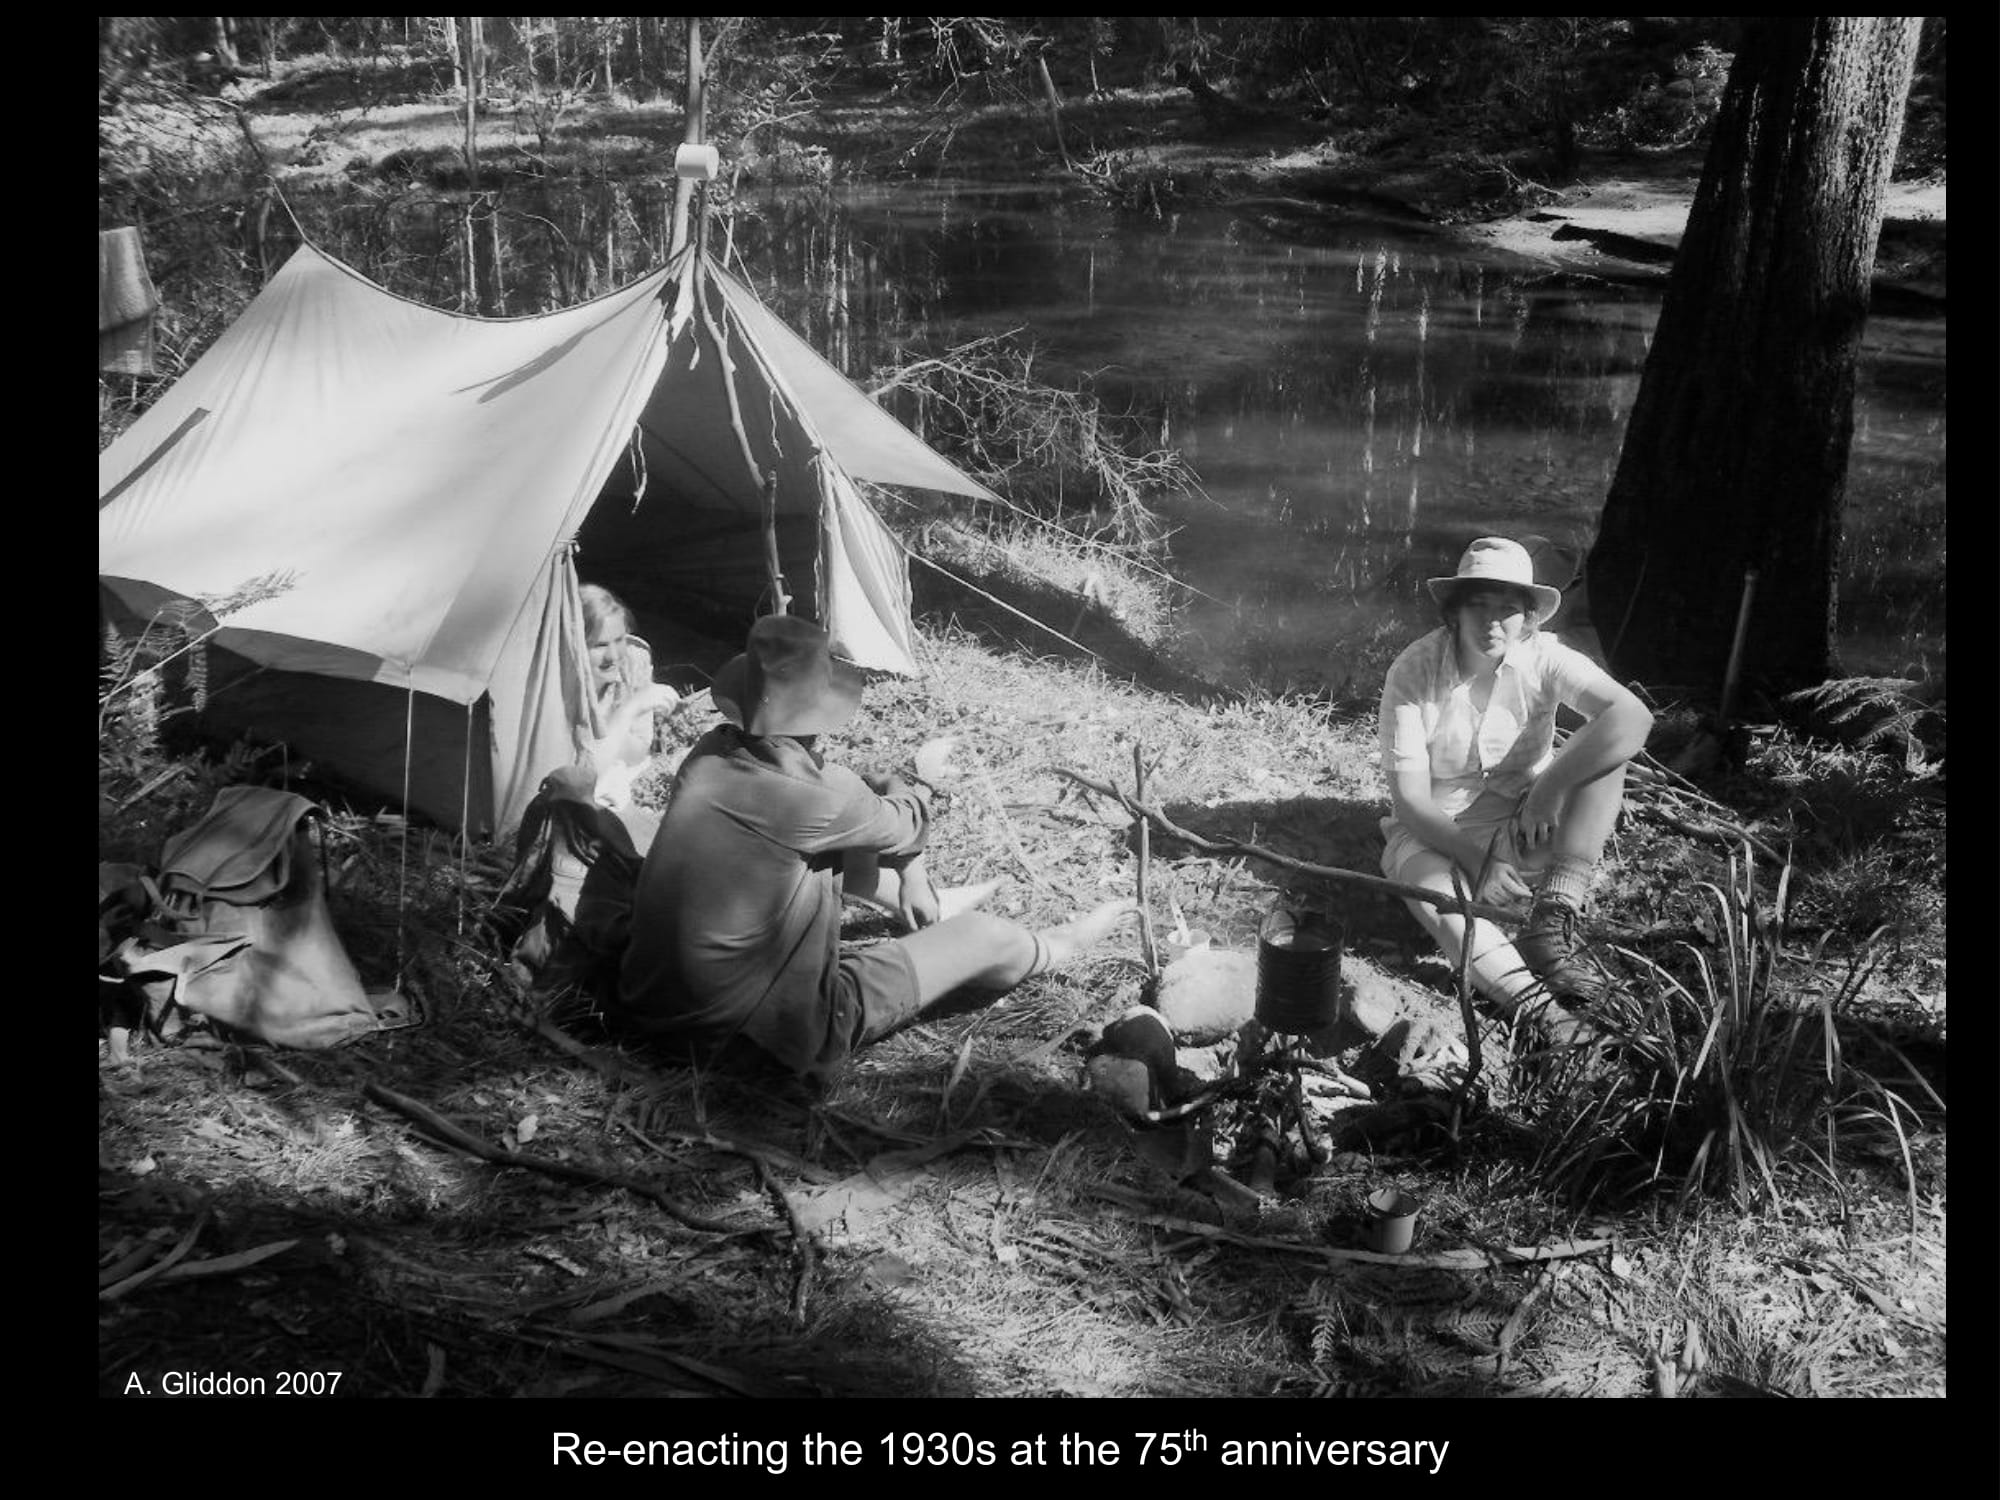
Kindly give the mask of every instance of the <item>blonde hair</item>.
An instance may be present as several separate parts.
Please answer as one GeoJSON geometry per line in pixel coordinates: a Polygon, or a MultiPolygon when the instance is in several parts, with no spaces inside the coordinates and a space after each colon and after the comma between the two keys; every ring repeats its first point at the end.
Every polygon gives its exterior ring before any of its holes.
{"type": "Polygon", "coordinates": [[[631,610],[616,594],[598,584],[584,584],[579,588],[587,640],[598,640],[605,625],[615,622],[621,624],[628,635],[633,632],[634,620],[631,610]]]}

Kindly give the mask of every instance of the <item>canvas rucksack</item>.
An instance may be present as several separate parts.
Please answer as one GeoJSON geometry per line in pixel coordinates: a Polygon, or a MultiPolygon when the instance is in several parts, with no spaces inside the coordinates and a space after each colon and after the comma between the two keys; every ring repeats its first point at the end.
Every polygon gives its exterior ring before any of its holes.
{"type": "Polygon", "coordinates": [[[532,992],[550,1000],[581,998],[593,1009],[607,1005],[614,995],[618,968],[629,939],[633,899],[642,858],[624,821],[595,800],[595,780],[587,768],[572,766],[546,776],[524,814],[517,836],[514,865],[496,901],[501,937],[509,952],[511,973],[532,992]]]}
{"type": "Polygon", "coordinates": [[[222,789],[205,817],[165,842],[156,875],[134,879],[133,867],[100,867],[100,971],[109,963],[149,995],[155,1012],[169,1003],[285,1047],[327,1048],[366,1033],[412,1024],[416,1016],[399,994],[367,992],[331,921],[316,830],[325,810],[296,793],[239,785],[222,789]],[[110,954],[111,922],[137,926],[110,954]],[[150,898],[134,924],[135,886],[150,898]]]}

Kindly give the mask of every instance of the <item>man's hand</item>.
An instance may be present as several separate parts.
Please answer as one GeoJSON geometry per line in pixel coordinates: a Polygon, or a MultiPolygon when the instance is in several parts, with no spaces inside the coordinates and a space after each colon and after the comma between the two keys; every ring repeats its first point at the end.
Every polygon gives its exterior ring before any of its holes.
{"type": "Polygon", "coordinates": [[[911,784],[895,773],[863,773],[862,778],[865,785],[879,796],[886,797],[898,795],[914,796],[927,812],[932,806],[931,790],[923,784],[911,784]]]}
{"type": "Polygon", "coordinates": [[[921,857],[910,860],[899,873],[898,912],[907,929],[914,932],[935,924],[940,918],[940,904],[938,896],[921,857]]]}

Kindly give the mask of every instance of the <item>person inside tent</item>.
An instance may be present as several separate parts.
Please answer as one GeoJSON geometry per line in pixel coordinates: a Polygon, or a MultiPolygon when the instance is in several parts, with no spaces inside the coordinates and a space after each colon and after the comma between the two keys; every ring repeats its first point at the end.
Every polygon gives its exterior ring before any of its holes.
{"type": "MultiPolygon", "coordinates": [[[[1529,551],[1506,537],[1481,537],[1467,547],[1453,576],[1428,579],[1442,625],[1404,649],[1388,671],[1380,704],[1379,737],[1393,813],[1382,820],[1385,876],[1443,894],[1453,893],[1455,871],[1474,900],[1501,905],[1531,902],[1526,923],[1512,943],[1492,923],[1475,920],[1471,972],[1476,987],[1504,1014],[1551,1001],[1583,1007],[1601,994],[1605,978],[1584,952],[1579,928],[1591,881],[1620,809],[1626,765],[1644,747],[1653,716],[1640,700],[1596,663],[1543,631],[1563,601],[1559,590],[1536,581],[1529,551]],[[1553,751],[1557,706],[1572,707],[1589,721],[1553,751]]],[[[1456,965],[1465,939],[1467,919],[1412,898],[1409,908],[1456,965]]]]}
{"type": "MultiPolygon", "coordinates": [[[[650,763],[658,713],[671,710],[680,700],[673,687],[654,681],[651,648],[634,632],[631,611],[617,595],[594,583],[580,587],[597,724],[578,726],[578,761],[596,775],[595,796],[599,804],[622,814],[631,811],[631,785],[650,763]]],[[[652,830],[649,823],[641,826],[648,837],[652,830]]],[[[635,842],[644,843],[635,829],[635,842]]]]}
{"type": "Polygon", "coordinates": [[[706,1060],[769,1059],[805,1079],[825,1082],[860,1048],[898,1029],[946,994],[967,987],[992,999],[1106,939],[1138,909],[1131,899],[1107,902],[1069,923],[1037,930],[973,909],[992,886],[937,890],[924,864],[931,812],[928,793],[895,777],[865,777],[825,759],[816,740],[848,722],[860,707],[864,683],[859,669],[834,657],[823,629],[797,617],[774,614],[753,624],[743,652],[721,667],[710,691],[727,720],[696,742],[679,770],[665,818],[643,862],[632,907],[632,936],[619,973],[620,1008],[644,1036],[706,1060]],[[898,913],[909,932],[899,938],[843,949],[838,933],[843,895],[862,898],[898,913]]]}

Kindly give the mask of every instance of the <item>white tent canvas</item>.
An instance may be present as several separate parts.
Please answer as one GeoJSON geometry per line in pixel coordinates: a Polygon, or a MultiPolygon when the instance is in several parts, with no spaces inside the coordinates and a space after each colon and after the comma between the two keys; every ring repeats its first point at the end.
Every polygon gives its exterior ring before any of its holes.
{"type": "Polygon", "coordinates": [[[935,454],[791,333],[744,286],[696,255],[582,307],[504,321],[451,314],[400,299],[310,245],[301,247],[217,343],[100,458],[100,581],[115,615],[145,621],[171,600],[216,600],[261,583],[260,599],[228,614],[212,643],[235,668],[214,681],[206,716],[216,729],[280,740],[337,775],[453,826],[494,833],[512,826],[543,776],[574,756],[574,728],[590,715],[573,548],[580,538],[584,568],[630,598],[649,595],[741,629],[767,591],[765,512],[770,507],[792,608],[825,623],[840,653],[866,667],[913,671],[908,581],[901,548],[855,489],[854,478],[984,497],[990,493],[935,454]]]}

